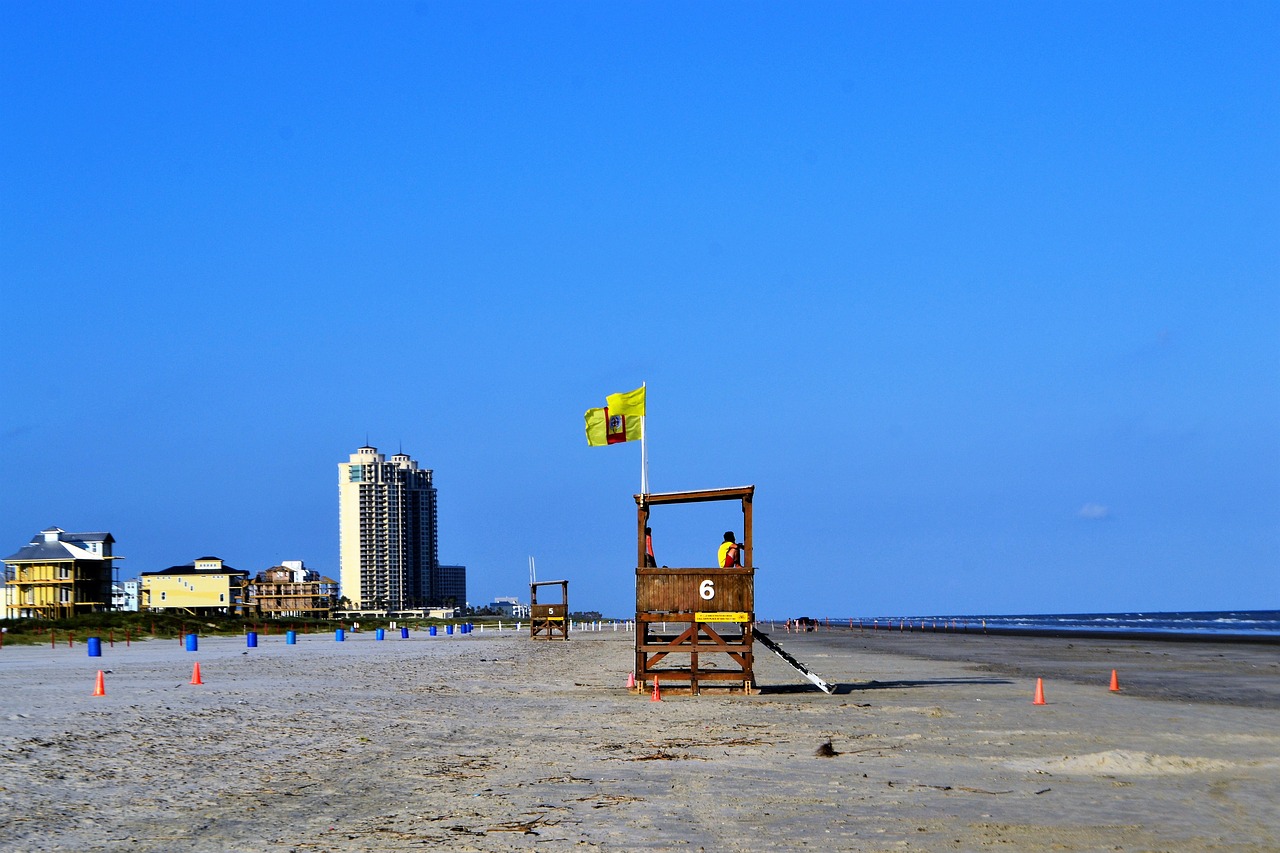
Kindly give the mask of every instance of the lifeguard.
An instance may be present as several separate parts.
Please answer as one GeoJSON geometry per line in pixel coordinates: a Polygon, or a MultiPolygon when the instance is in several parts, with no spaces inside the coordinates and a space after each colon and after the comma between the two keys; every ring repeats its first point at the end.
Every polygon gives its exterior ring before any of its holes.
{"type": "Polygon", "coordinates": [[[736,567],[741,565],[741,545],[736,542],[736,537],[732,531],[725,531],[724,540],[720,546],[718,552],[717,565],[722,568],[736,567]]]}

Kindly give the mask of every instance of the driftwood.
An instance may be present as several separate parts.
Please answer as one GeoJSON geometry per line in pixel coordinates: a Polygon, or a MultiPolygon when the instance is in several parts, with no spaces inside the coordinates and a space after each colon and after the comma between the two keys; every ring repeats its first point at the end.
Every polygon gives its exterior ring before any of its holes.
{"type": "Polygon", "coordinates": [[[524,822],[513,822],[494,826],[485,829],[484,832],[519,832],[525,834],[538,834],[533,827],[540,826],[553,826],[559,823],[559,821],[552,822],[547,820],[547,814],[542,814],[532,820],[524,822]]]}

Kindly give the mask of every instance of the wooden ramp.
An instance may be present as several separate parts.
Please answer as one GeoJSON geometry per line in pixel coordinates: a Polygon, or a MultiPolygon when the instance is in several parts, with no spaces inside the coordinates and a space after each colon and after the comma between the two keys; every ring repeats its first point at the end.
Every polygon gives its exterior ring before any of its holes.
{"type": "Polygon", "coordinates": [[[754,634],[755,639],[775,653],[779,657],[825,693],[834,694],[834,686],[830,684],[812,672],[775,642],[767,633],[756,630],[754,634]]]}

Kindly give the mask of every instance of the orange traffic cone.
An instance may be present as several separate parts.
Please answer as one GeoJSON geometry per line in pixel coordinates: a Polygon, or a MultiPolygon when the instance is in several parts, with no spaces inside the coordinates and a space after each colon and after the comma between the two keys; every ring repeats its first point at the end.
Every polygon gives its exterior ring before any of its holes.
{"type": "Polygon", "coordinates": [[[1119,692],[1120,690],[1117,672],[1114,668],[1111,673],[1110,686],[1109,688],[1111,692],[1119,692]]]}
{"type": "Polygon", "coordinates": [[[628,674],[627,688],[630,690],[634,689],[636,685],[635,675],[633,671],[628,674]]]}
{"type": "Polygon", "coordinates": [[[1046,703],[1044,696],[1043,682],[1042,678],[1037,678],[1033,701],[1033,705],[1045,705],[1046,703]]]}
{"type": "Polygon", "coordinates": [[[661,698],[658,678],[655,676],[653,690],[651,696],[651,702],[660,702],[661,698]]]}
{"type": "Polygon", "coordinates": [[[105,685],[104,672],[100,670],[97,673],[95,687],[92,696],[106,696],[105,685]]]}
{"type": "Polygon", "coordinates": [[[193,672],[190,684],[195,685],[202,685],[203,683],[201,676],[200,666],[198,662],[196,662],[193,668],[193,672]]]}

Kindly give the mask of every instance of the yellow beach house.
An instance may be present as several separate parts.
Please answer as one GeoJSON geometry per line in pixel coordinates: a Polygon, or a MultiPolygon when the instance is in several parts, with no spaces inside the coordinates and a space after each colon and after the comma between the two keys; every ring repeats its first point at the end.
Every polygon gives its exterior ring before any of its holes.
{"type": "Polygon", "coordinates": [[[192,615],[242,614],[244,610],[246,581],[250,572],[235,569],[224,564],[220,558],[210,556],[199,558],[190,563],[152,572],[140,572],[140,605],[143,610],[183,612],[192,615]]]}
{"type": "Polygon", "coordinates": [[[27,546],[5,559],[4,618],[64,618],[79,614],[110,610],[112,605],[112,560],[119,559],[112,555],[113,538],[110,533],[69,533],[57,527],[51,527],[38,533],[27,546]]]}

